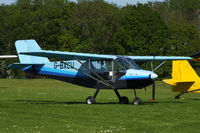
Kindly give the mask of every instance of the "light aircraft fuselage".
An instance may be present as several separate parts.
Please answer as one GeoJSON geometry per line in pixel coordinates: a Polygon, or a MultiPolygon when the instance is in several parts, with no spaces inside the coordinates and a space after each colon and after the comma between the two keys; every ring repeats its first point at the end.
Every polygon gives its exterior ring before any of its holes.
{"type": "MultiPolygon", "coordinates": [[[[109,62],[109,61],[82,61],[82,63],[86,65],[97,74],[107,82],[111,85],[111,86],[108,86],[91,77],[92,76],[96,78],[96,76],[77,61],[75,60],[72,60],[68,61],[58,61],[47,63],[43,65],[34,65],[24,68],[23,69],[24,72],[28,73],[44,75],[55,79],[72,83],[78,85],[91,88],[95,88],[112,89],[111,87],[112,86],[116,88],[117,89],[140,89],[152,84],[153,80],[153,79],[157,78],[157,75],[151,71],[144,70],[140,69],[137,65],[137,70],[136,68],[122,69],[118,71],[116,70],[112,70],[112,66],[113,65],[110,66],[111,70],[107,70],[109,66],[105,63],[103,62],[109,62]],[[104,63],[103,65],[102,67],[102,63],[104,63]]],[[[110,62],[112,65],[112,60],[110,62]]],[[[114,67],[113,68],[117,69],[118,68],[114,67]]]]}
{"type": "Polygon", "coordinates": [[[134,60],[139,61],[155,61],[178,60],[187,60],[192,59],[191,57],[165,56],[133,56],[105,55],[84,53],[66,52],[58,51],[42,50],[39,46],[35,40],[18,40],[15,44],[20,62],[9,65],[9,68],[14,68],[21,69],[25,72],[35,74],[45,75],[52,78],[72,83],[78,85],[91,88],[95,88],[97,89],[94,96],[90,96],[86,99],[86,103],[90,104],[95,103],[95,99],[100,89],[113,89],[119,99],[120,103],[126,104],[129,102],[127,97],[119,95],[118,89],[134,89],[135,98],[133,104],[140,104],[141,100],[136,95],[135,89],[140,89],[145,87],[153,83],[152,92],[152,96],[154,101],[155,89],[155,80],[158,76],[153,71],[143,70],[138,67],[134,60]],[[49,58],[58,59],[58,61],[50,61],[49,58]]]}

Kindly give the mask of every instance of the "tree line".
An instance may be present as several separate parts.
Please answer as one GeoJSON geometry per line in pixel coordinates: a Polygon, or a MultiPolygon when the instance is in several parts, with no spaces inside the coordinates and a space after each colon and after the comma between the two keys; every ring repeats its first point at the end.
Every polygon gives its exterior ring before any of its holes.
{"type": "MultiPolygon", "coordinates": [[[[146,4],[128,5],[124,7],[119,7],[116,5],[107,3],[103,0],[78,0],[76,3],[65,0],[17,0],[16,4],[6,5],[0,5],[0,50],[1,54],[16,54],[16,52],[14,44],[16,40],[34,39],[38,42],[42,49],[46,49],[66,51],[82,52],[104,54],[133,55],[174,55],[189,56],[200,51],[200,0],[166,0],[162,2],[150,2],[146,4]]],[[[157,72],[162,76],[169,76],[171,69],[170,62],[157,72]]],[[[0,77],[7,77],[8,75],[5,65],[1,65],[0,77]]],[[[139,63],[142,68],[148,69],[150,64],[143,63],[139,63]]],[[[3,60],[3,64],[8,64],[12,61],[3,60]]],[[[20,74],[15,71],[15,75],[20,74]]],[[[159,63],[155,63],[156,66],[159,63]]],[[[197,64],[195,64],[198,69],[197,64]]]]}

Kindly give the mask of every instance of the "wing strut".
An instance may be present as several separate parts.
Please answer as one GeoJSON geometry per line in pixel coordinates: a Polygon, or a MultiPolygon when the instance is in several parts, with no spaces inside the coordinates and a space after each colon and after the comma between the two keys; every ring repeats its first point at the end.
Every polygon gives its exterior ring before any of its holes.
{"type": "MultiPolygon", "coordinates": [[[[129,103],[128,98],[124,96],[122,98],[120,95],[117,89],[106,81],[95,72],[90,68],[90,64],[89,63],[89,67],[80,61],[78,58],[74,57],[75,61],[76,60],[82,65],[89,71],[93,74],[99,78],[96,78],[96,77],[89,75],[91,74],[89,74],[85,72],[81,71],[73,66],[69,64],[68,65],[79,72],[99,82],[103,84],[112,88],[116,94],[121,104],[127,104],[129,103]]],[[[86,103],[88,104],[92,104],[95,103],[95,99],[100,89],[101,88],[98,88],[94,95],[95,96],[90,96],[86,99],[86,103]]],[[[90,60],[89,61],[90,63],[90,60]]]]}
{"type": "MultiPolygon", "coordinates": [[[[79,60],[78,58],[74,57],[77,61],[87,69],[92,73],[99,78],[98,81],[99,81],[100,78],[101,84],[102,82],[108,86],[109,86],[113,89],[115,89],[115,87],[114,87],[110,84],[107,82],[95,72],[86,65],[79,60]]],[[[93,75],[92,77],[94,78],[93,75]]]]}
{"type": "Polygon", "coordinates": [[[67,64],[67,65],[81,73],[99,82],[107,86],[109,85],[107,84],[106,84],[100,80],[90,75],[85,72],[81,71],[73,66],[69,64],[67,64]]]}

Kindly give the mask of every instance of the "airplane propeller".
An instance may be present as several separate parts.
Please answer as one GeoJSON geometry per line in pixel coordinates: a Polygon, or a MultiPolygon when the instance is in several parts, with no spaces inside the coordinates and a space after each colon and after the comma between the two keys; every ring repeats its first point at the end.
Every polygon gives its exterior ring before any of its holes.
{"type": "Polygon", "coordinates": [[[152,72],[154,76],[151,75],[152,81],[153,79],[152,90],[152,100],[154,103],[155,99],[155,80],[158,76],[154,73],[153,72],[154,72],[163,65],[166,61],[163,62],[154,69],[153,68],[153,64],[151,61],[151,68],[152,72]]]}
{"type": "Polygon", "coordinates": [[[152,100],[154,103],[155,99],[155,79],[159,76],[154,73],[152,72],[154,72],[160,68],[166,61],[167,60],[164,61],[158,65],[154,70],[153,67],[153,62],[151,62],[151,65],[152,73],[155,75],[153,76],[152,77],[153,82],[152,87],[152,100]]]}
{"type": "MultiPolygon", "coordinates": [[[[155,79],[153,79],[152,90],[152,100],[154,103],[155,99],[155,79]]],[[[151,62],[151,71],[154,72],[153,67],[153,62],[151,62]]]]}
{"type": "Polygon", "coordinates": [[[152,90],[152,100],[154,103],[155,99],[155,79],[153,79],[152,90]]]}
{"type": "Polygon", "coordinates": [[[159,76],[153,72],[152,72],[150,76],[150,77],[153,81],[152,88],[152,101],[155,101],[155,79],[159,76]]]}

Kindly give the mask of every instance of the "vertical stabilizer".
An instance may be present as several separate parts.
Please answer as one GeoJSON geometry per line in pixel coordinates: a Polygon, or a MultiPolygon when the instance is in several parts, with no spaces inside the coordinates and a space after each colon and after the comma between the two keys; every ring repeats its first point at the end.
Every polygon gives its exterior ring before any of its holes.
{"type": "Polygon", "coordinates": [[[197,81],[195,80],[199,79],[199,77],[191,66],[187,60],[183,60],[179,61],[173,61],[172,76],[172,80],[178,82],[188,82],[197,81]]]}
{"type": "Polygon", "coordinates": [[[19,57],[20,63],[31,64],[31,63],[34,64],[38,63],[39,64],[49,63],[50,61],[49,62],[48,58],[44,57],[40,57],[28,55],[19,54],[22,52],[37,52],[41,51],[41,48],[40,47],[35,40],[18,40],[20,41],[16,41],[15,44],[16,49],[19,57]]]}
{"type": "MultiPolygon", "coordinates": [[[[195,90],[196,94],[199,90],[200,86],[199,77],[194,70],[187,60],[183,60],[179,61],[173,61],[172,72],[172,79],[167,79],[163,80],[164,82],[173,86],[172,89],[173,92],[194,92],[195,90]]],[[[180,97],[179,95],[178,97],[180,97]]],[[[181,94],[182,96],[182,93],[181,94]]]]}

